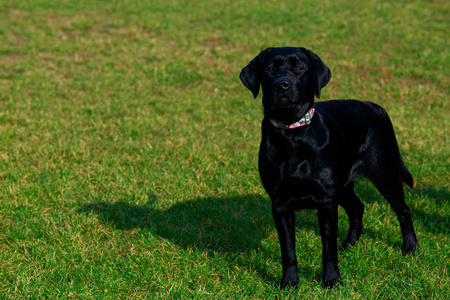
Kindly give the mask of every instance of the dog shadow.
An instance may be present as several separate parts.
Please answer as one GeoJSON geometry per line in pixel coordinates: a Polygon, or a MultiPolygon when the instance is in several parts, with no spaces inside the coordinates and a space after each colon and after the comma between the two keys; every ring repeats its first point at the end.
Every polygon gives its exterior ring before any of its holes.
{"type": "MultiPolygon", "coordinates": [[[[266,282],[271,282],[276,286],[279,281],[279,274],[268,270],[264,264],[259,264],[251,258],[251,253],[255,251],[262,253],[273,261],[271,264],[280,266],[281,273],[281,260],[280,253],[268,250],[260,243],[276,231],[272,220],[270,200],[258,194],[254,194],[232,197],[204,197],[175,204],[168,208],[161,208],[156,196],[150,194],[148,203],[140,205],[134,204],[127,198],[114,202],[103,201],[87,204],[81,207],[78,212],[88,214],[96,214],[102,222],[120,230],[144,229],[186,249],[194,249],[205,252],[209,255],[213,253],[223,253],[222,257],[233,263],[237,263],[254,269],[266,282]],[[245,258],[239,258],[243,253],[245,258]]],[[[446,235],[450,234],[450,217],[436,214],[430,214],[426,210],[410,205],[415,221],[419,223],[422,229],[435,233],[439,232],[446,235]]],[[[410,193],[428,198],[439,206],[443,205],[450,197],[448,191],[425,187],[412,190],[410,193]]],[[[296,223],[297,228],[312,230],[316,235],[320,236],[316,212],[303,210],[299,214],[296,223]]],[[[310,269],[303,264],[301,274],[312,274],[319,280],[320,270],[310,269]]],[[[362,233],[374,239],[380,239],[379,233],[370,228],[365,227],[362,233]]],[[[395,247],[401,248],[401,235],[392,240],[384,241],[395,247]]],[[[339,225],[339,238],[344,239],[347,229],[343,224],[339,225]]],[[[371,201],[385,201],[381,195],[372,197],[371,201]]]]}
{"type": "MultiPolygon", "coordinates": [[[[196,249],[210,255],[221,252],[221,257],[230,261],[253,269],[265,280],[272,283],[276,286],[279,280],[278,275],[268,270],[266,266],[252,257],[253,251],[268,252],[264,255],[273,260],[273,265],[281,266],[281,260],[280,253],[272,251],[261,245],[261,241],[274,234],[275,230],[271,213],[271,204],[269,199],[257,194],[251,194],[243,196],[227,197],[206,197],[177,203],[166,209],[161,209],[157,198],[153,195],[149,195],[149,201],[141,205],[131,203],[125,198],[116,202],[98,202],[84,205],[77,212],[88,214],[96,214],[102,222],[120,230],[144,229],[186,249],[196,249]]],[[[299,226],[315,228],[314,220],[303,220],[299,226]]],[[[318,270],[307,270],[313,273],[317,271],[319,277],[318,270]]]]}
{"type": "Polygon", "coordinates": [[[239,197],[226,197],[222,198],[208,197],[177,203],[166,209],[161,209],[158,204],[158,199],[153,195],[149,195],[150,201],[142,205],[131,204],[125,199],[115,202],[99,202],[85,205],[78,211],[85,213],[94,213],[99,216],[102,222],[109,224],[120,230],[131,230],[137,228],[144,228],[159,236],[183,247],[195,248],[199,250],[213,250],[223,252],[237,252],[247,249],[255,249],[273,227],[270,212],[270,204],[268,200],[258,195],[250,195],[239,197]]]}
{"type": "Polygon", "coordinates": [[[413,194],[417,195],[422,198],[426,199],[430,206],[435,208],[429,208],[423,205],[412,209],[413,216],[421,225],[422,229],[434,234],[439,233],[450,237],[450,216],[448,215],[436,213],[442,208],[448,207],[450,200],[450,191],[446,188],[439,188],[426,186],[418,189],[417,190],[413,189],[413,194]]]}

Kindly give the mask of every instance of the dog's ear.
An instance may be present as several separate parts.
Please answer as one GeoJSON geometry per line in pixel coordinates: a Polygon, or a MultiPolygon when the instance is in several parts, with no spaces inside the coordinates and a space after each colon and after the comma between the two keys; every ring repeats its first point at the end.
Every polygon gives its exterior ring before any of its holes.
{"type": "Polygon", "coordinates": [[[312,66],[313,82],[314,93],[317,98],[320,98],[320,92],[323,87],[328,83],[331,77],[331,72],[329,68],[325,65],[318,55],[317,55],[310,50],[304,48],[300,48],[307,56],[312,66]]]}
{"type": "Polygon", "coordinates": [[[264,54],[265,50],[262,50],[260,54],[253,59],[247,66],[242,69],[239,76],[242,83],[252,92],[255,100],[259,93],[261,81],[260,75],[261,71],[261,67],[260,65],[261,59],[264,54]]]}

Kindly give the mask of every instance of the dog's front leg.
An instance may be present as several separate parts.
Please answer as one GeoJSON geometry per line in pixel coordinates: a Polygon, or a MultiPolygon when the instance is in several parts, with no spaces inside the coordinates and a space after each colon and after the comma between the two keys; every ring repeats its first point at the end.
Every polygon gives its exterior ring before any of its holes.
{"type": "Polygon", "coordinates": [[[280,206],[273,204],[272,207],[272,212],[278,234],[281,248],[282,258],[282,264],[283,274],[280,286],[281,289],[289,285],[293,286],[298,285],[299,281],[297,270],[297,261],[295,251],[295,214],[294,210],[290,210],[284,206],[280,206]]]}
{"type": "Polygon", "coordinates": [[[340,282],[340,276],[338,268],[337,247],[338,216],[337,204],[330,203],[318,209],[318,218],[323,247],[322,260],[323,266],[322,277],[323,283],[325,287],[333,287],[336,283],[340,282]]]}

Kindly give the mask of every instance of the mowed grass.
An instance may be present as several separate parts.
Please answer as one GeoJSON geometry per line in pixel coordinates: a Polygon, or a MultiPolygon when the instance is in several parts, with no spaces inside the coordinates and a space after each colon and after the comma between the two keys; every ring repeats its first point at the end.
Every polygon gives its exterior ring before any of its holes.
{"type": "MultiPolygon", "coordinates": [[[[18,0],[0,2],[0,294],[2,299],[300,299],[450,299],[450,259],[449,114],[449,14],[447,1],[264,1],[66,1],[18,0]],[[270,201],[261,186],[256,166],[262,114],[260,96],[256,101],[238,80],[239,71],[265,46],[304,46],[316,52],[332,70],[332,80],[322,91],[322,100],[354,98],[373,101],[385,107],[392,119],[404,158],[417,183],[414,189],[405,189],[421,249],[416,256],[401,256],[401,234],[395,215],[370,182],[360,181],[356,190],[366,206],[364,235],[356,246],[338,255],[344,286],[330,290],[321,288],[321,243],[315,211],[302,211],[297,214],[297,250],[300,284],[296,289],[277,290],[281,275],[280,247],[270,212],[270,201]]],[[[339,240],[343,240],[348,225],[345,214],[340,210],[339,240]]]]}

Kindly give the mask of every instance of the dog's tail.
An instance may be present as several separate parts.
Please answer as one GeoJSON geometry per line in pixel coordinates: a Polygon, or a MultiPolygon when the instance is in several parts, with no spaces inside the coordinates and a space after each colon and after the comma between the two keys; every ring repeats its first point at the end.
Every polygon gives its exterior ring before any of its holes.
{"type": "Polygon", "coordinates": [[[392,125],[392,123],[387,113],[382,107],[372,103],[372,105],[374,105],[380,109],[381,109],[381,115],[383,115],[385,120],[389,127],[389,131],[393,133],[392,138],[393,138],[393,142],[397,149],[398,161],[399,165],[398,166],[400,170],[400,174],[402,181],[406,183],[410,188],[413,188],[414,184],[414,179],[412,175],[406,166],[403,159],[399,149],[398,142],[395,136],[394,129],[392,125]]]}
{"type": "Polygon", "coordinates": [[[401,167],[400,165],[401,171],[401,175],[402,181],[406,183],[410,188],[413,188],[414,184],[414,179],[412,175],[409,171],[404,163],[403,159],[401,157],[401,167]]]}

